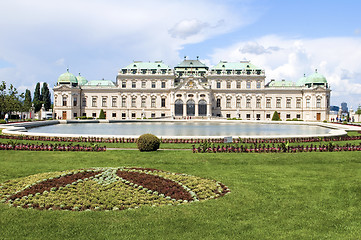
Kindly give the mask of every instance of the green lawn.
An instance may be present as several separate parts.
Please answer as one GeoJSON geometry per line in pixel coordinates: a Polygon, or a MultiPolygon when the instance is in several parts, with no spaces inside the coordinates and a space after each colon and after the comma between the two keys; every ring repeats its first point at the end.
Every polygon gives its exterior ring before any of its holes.
{"type": "Polygon", "coordinates": [[[0,182],[42,172],[101,166],[135,166],[148,167],[189,174],[221,181],[231,189],[231,193],[218,199],[178,206],[149,207],[133,210],[102,212],[87,212],[43,211],[11,208],[0,203],[0,239],[182,239],[358,239],[361,235],[361,152],[274,154],[194,154],[189,151],[161,151],[149,153],[135,151],[79,152],[42,152],[0,151],[0,182]]]}

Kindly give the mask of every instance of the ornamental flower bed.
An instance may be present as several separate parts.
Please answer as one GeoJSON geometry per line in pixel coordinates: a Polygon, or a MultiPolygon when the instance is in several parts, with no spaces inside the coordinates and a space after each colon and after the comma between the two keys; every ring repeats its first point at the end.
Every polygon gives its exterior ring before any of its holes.
{"type": "Polygon", "coordinates": [[[89,146],[85,146],[68,144],[38,144],[33,144],[13,143],[0,143],[0,150],[17,150],[38,151],[91,151],[95,152],[106,151],[106,147],[93,146],[93,147],[89,146]]]}
{"type": "Polygon", "coordinates": [[[328,152],[351,151],[361,151],[361,142],[359,145],[353,144],[346,144],[342,146],[331,143],[326,144],[322,144],[316,145],[312,144],[308,146],[289,146],[288,143],[274,144],[271,145],[267,144],[255,144],[251,147],[246,145],[219,145],[215,146],[214,144],[204,144],[197,147],[194,144],[192,149],[193,153],[276,153],[287,152],[291,153],[302,152],[328,152]]]}
{"type": "MultiPolygon", "coordinates": [[[[112,138],[90,137],[57,137],[35,136],[28,136],[22,135],[18,136],[10,135],[0,135],[0,138],[4,139],[23,140],[45,141],[62,142],[80,142],[103,143],[136,143],[137,139],[135,138],[112,138]]],[[[272,138],[268,139],[252,138],[243,139],[239,138],[234,138],[232,143],[284,143],[288,142],[293,143],[301,142],[305,143],[312,142],[319,142],[323,141],[327,142],[342,141],[346,141],[361,140],[361,136],[332,136],[330,137],[320,137],[286,138],[272,138]]],[[[224,143],[224,138],[210,138],[206,139],[192,138],[187,139],[179,138],[179,139],[164,138],[160,140],[163,143],[185,143],[198,144],[207,142],[210,143],[224,143]]]]}
{"type": "Polygon", "coordinates": [[[95,168],[38,174],[5,182],[0,185],[0,196],[1,202],[19,208],[23,208],[43,210],[68,210],[75,211],[108,210],[121,210],[147,206],[176,205],[217,198],[231,192],[225,185],[219,182],[185,174],[173,173],[155,169],[143,168],[137,168],[119,167],[117,168],[95,168]]]}

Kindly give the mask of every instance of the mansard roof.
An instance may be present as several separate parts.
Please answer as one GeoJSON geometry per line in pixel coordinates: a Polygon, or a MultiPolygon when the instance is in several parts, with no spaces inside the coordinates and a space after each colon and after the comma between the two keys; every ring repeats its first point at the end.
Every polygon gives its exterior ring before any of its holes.
{"type": "Polygon", "coordinates": [[[175,67],[175,69],[178,68],[204,68],[208,70],[208,68],[205,64],[201,62],[197,59],[198,60],[187,60],[185,59],[175,67]]]}
{"type": "Polygon", "coordinates": [[[170,67],[162,62],[163,61],[148,62],[136,61],[132,61],[134,62],[123,68],[124,69],[129,69],[133,70],[142,69],[170,69],[170,67]]]}
{"type": "Polygon", "coordinates": [[[230,62],[224,61],[220,61],[217,65],[212,68],[212,69],[217,70],[248,70],[246,69],[252,70],[261,69],[248,61],[230,62]]]}

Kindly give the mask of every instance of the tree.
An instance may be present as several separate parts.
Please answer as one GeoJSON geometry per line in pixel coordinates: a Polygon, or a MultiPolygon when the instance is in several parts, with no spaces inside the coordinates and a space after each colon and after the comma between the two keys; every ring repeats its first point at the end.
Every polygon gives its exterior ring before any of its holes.
{"type": "Polygon", "coordinates": [[[3,80],[0,86],[0,114],[2,119],[5,112],[5,108],[6,102],[5,104],[6,94],[6,82],[4,81],[3,80]]]}
{"type": "Polygon", "coordinates": [[[43,85],[41,91],[41,95],[42,101],[44,105],[45,110],[48,111],[51,107],[51,96],[47,83],[43,83],[43,85]]]}
{"type": "Polygon", "coordinates": [[[38,82],[35,89],[34,94],[33,102],[34,106],[34,111],[36,112],[40,111],[42,104],[42,98],[40,92],[40,83],[38,82]]]}
{"type": "Polygon", "coordinates": [[[26,89],[25,94],[23,105],[23,111],[25,112],[29,112],[31,108],[32,104],[31,94],[30,90],[26,89]]]}
{"type": "Polygon", "coordinates": [[[359,115],[361,115],[361,106],[358,106],[358,107],[355,113],[359,115]]]}
{"type": "Polygon", "coordinates": [[[281,120],[278,112],[276,111],[275,111],[272,118],[272,121],[280,121],[281,120]]]}
{"type": "Polygon", "coordinates": [[[98,119],[103,119],[107,118],[105,117],[105,113],[104,113],[103,109],[101,109],[98,119]]]}

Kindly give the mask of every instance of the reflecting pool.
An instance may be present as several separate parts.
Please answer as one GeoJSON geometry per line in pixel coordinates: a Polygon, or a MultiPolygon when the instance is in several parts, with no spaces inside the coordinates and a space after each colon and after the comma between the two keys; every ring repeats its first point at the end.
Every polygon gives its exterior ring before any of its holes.
{"type": "Polygon", "coordinates": [[[110,123],[82,123],[60,124],[40,127],[28,129],[28,132],[33,133],[67,134],[90,135],[107,135],[138,136],[148,132],[158,136],[192,136],[197,137],[206,136],[250,136],[306,136],[325,135],[329,133],[330,129],[314,125],[269,124],[265,123],[254,123],[220,122],[204,121],[206,122],[132,122],[110,123]]]}

